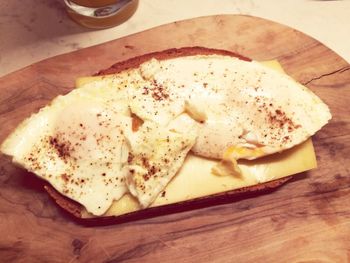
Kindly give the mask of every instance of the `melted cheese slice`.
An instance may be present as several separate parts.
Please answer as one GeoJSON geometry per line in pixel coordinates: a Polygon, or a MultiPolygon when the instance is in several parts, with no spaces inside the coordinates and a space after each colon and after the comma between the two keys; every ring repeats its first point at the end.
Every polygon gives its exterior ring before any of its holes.
{"type": "MultiPolygon", "coordinates": [[[[313,169],[317,167],[316,159],[311,139],[286,151],[250,161],[248,160],[238,160],[238,166],[242,172],[242,176],[234,176],[230,175],[218,176],[213,175],[211,171],[213,166],[219,162],[196,156],[190,153],[187,157],[181,169],[164,190],[149,207],[155,207],[172,204],[219,193],[254,185],[278,179],[313,169]]],[[[136,199],[129,194],[125,194],[122,198],[114,202],[104,216],[118,216],[143,209],[136,199]]],[[[108,76],[79,78],[76,82],[76,87],[101,79],[108,79],[108,76]]],[[[270,61],[262,63],[276,70],[283,71],[280,65],[277,61],[270,61]]],[[[94,217],[86,211],[81,215],[85,218],[94,217]]]]}

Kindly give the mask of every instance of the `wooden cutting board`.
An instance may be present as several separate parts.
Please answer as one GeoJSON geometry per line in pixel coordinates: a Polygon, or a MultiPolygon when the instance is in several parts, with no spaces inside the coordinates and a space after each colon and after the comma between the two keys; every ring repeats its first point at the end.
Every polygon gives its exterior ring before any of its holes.
{"type": "Polygon", "coordinates": [[[118,61],[146,53],[170,48],[195,45],[230,50],[257,60],[278,59],[289,74],[319,95],[330,107],[333,114],[333,120],[314,137],[319,168],[311,172],[301,174],[285,185],[273,191],[250,198],[241,198],[231,203],[120,224],[100,227],[85,227],[78,224],[58,207],[41,189],[37,179],[13,165],[4,157],[0,156],[0,262],[75,262],[79,261],[106,262],[309,262],[350,262],[350,256],[350,106],[350,65],[335,53],[317,41],[291,28],[259,18],[246,16],[222,15],[187,20],[166,25],[120,39],[45,60],[6,76],[0,79],[0,121],[1,125],[0,142],[24,118],[37,110],[59,94],[66,93],[72,89],[75,78],[84,75],[90,75],[118,61]]]}

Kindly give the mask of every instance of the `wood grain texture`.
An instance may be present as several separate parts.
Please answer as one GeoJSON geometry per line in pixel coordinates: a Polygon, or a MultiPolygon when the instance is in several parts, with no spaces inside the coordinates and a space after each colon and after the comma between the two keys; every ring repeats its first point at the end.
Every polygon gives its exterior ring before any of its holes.
{"type": "Polygon", "coordinates": [[[57,95],[69,92],[77,76],[91,75],[119,61],[146,53],[175,47],[190,46],[202,46],[229,50],[257,60],[278,59],[288,74],[309,87],[329,105],[333,114],[332,122],[319,132],[314,139],[319,168],[311,172],[299,175],[285,185],[268,194],[236,200],[231,203],[109,226],[97,227],[88,227],[80,225],[55,205],[42,189],[40,180],[13,165],[8,159],[0,156],[0,261],[5,262],[218,262],[350,262],[350,110],[350,66],[331,50],[315,40],[293,29],[262,19],[246,16],[231,16],[227,15],[193,19],[169,24],[100,45],[48,59],[6,76],[0,79],[0,142],[23,119],[47,103],[57,95]]]}

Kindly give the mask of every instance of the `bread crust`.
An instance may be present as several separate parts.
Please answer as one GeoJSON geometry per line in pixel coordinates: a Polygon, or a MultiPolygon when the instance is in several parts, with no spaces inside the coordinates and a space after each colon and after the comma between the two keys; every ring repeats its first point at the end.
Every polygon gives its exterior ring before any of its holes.
{"type": "Polygon", "coordinates": [[[294,176],[289,176],[283,178],[251,186],[241,188],[216,194],[206,196],[157,207],[152,207],[117,216],[99,216],[88,218],[82,218],[82,214],[84,207],[78,203],[62,195],[50,185],[45,185],[44,188],[60,207],[75,217],[79,223],[90,225],[102,225],[125,222],[156,216],[197,209],[214,205],[229,203],[242,199],[255,196],[262,193],[268,192],[280,186],[292,178],[294,176]]]}
{"type": "MultiPolygon", "coordinates": [[[[64,196],[57,191],[50,185],[46,184],[44,188],[60,207],[75,217],[80,219],[89,224],[108,224],[159,215],[199,208],[218,203],[221,203],[226,200],[231,202],[238,196],[243,196],[248,194],[260,192],[275,188],[283,184],[293,177],[289,176],[268,182],[251,186],[229,191],[190,200],[180,202],[173,204],[166,205],[144,209],[123,215],[118,216],[114,216],[87,218],[86,219],[82,218],[82,214],[84,207],[78,203],[64,196]]],[[[235,53],[225,50],[207,48],[194,46],[196,47],[185,47],[177,49],[170,49],[138,56],[124,61],[118,62],[107,69],[102,70],[93,75],[97,76],[111,74],[115,74],[125,70],[132,69],[137,67],[144,62],[154,58],[160,60],[164,60],[178,57],[182,57],[194,55],[211,55],[215,54],[236,57],[242,60],[251,61],[251,59],[235,53]]]]}
{"type": "Polygon", "coordinates": [[[193,46],[195,47],[186,47],[175,49],[169,49],[161,51],[155,52],[150,53],[135,57],[129,59],[124,61],[118,62],[111,66],[110,68],[102,70],[95,74],[95,76],[113,74],[115,74],[125,70],[132,69],[137,67],[143,63],[153,58],[160,60],[172,59],[173,58],[189,56],[196,55],[214,55],[212,54],[221,55],[235,57],[245,61],[251,61],[251,59],[230,51],[224,50],[207,48],[203,47],[193,46]]]}

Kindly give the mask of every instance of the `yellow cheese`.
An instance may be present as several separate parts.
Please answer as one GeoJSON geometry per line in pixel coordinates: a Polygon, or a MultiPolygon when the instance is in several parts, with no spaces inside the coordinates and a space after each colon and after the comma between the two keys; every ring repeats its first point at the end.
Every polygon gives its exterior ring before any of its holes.
{"type": "Polygon", "coordinates": [[[110,77],[114,76],[112,75],[105,75],[103,76],[95,76],[81,77],[76,79],[75,83],[75,87],[78,88],[84,85],[85,84],[95,81],[110,77]]]}
{"type": "MultiPolygon", "coordinates": [[[[217,176],[212,174],[211,169],[218,162],[190,154],[189,153],[181,169],[172,181],[168,185],[165,190],[154,202],[150,207],[155,207],[179,202],[201,197],[215,194],[274,180],[298,173],[306,171],[317,167],[316,159],[311,139],[305,142],[281,153],[275,154],[251,161],[245,160],[238,160],[238,166],[242,172],[242,176],[234,176],[230,175],[224,176],[217,176]]],[[[106,216],[116,216],[136,211],[141,209],[137,201],[127,193],[119,200],[114,202],[105,215],[106,216]]],[[[77,79],[76,84],[77,88],[86,83],[108,77],[109,76],[85,77],[77,79]]],[[[284,71],[276,60],[261,63],[277,70],[284,71]]],[[[85,212],[82,216],[87,218],[93,216],[85,212]]]]}

